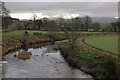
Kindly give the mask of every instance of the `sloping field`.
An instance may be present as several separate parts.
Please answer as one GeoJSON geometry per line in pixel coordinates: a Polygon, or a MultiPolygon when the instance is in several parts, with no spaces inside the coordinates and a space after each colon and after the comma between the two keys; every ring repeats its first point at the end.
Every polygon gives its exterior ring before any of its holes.
{"type": "Polygon", "coordinates": [[[104,36],[91,38],[85,39],[85,42],[88,44],[97,48],[101,48],[100,49],[108,51],[114,54],[120,54],[120,52],[117,50],[119,49],[118,46],[118,38],[120,38],[120,35],[119,37],[114,35],[112,36],[104,36]]]}

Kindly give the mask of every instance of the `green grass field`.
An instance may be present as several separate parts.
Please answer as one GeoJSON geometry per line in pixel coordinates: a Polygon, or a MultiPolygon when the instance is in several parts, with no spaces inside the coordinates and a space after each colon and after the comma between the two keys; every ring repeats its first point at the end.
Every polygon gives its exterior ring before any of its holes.
{"type": "MultiPolygon", "coordinates": [[[[120,52],[118,52],[118,36],[104,36],[100,37],[97,37],[85,39],[85,42],[88,44],[101,49],[108,51],[115,54],[120,54],[120,52]]],[[[119,37],[120,39],[120,36],[119,37]]]]}
{"type": "MultiPolygon", "coordinates": [[[[23,36],[25,31],[23,30],[16,30],[14,31],[2,33],[2,38],[7,38],[16,37],[23,36]]],[[[32,35],[33,35],[33,32],[36,32],[47,33],[46,31],[34,31],[28,30],[29,34],[32,35]]]]}
{"type": "MultiPolygon", "coordinates": [[[[23,30],[16,30],[14,31],[2,33],[2,38],[7,38],[5,39],[15,37],[23,36],[25,31],[23,30]]],[[[48,33],[46,32],[48,31],[37,31],[31,30],[27,30],[31,36],[32,34],[33,36],[33,32],[40,32],[44,34],[48,33]]],[[[102,33],[100,32],[80,32],[83,33],[102,33]]],[[[59,33],[63,33],[61,30],[59,33]]]]}

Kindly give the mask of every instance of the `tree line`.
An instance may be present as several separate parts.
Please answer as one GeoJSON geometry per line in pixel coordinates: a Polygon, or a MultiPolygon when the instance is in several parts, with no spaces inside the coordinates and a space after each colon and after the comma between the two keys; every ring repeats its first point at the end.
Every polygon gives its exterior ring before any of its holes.
{"type": "Polygon", "coordinates": [[[90,16],[86,16],[81,18],[81,17],[72,18],[70,19],[58,18],[54,20],[51,20],[47,18],[37,19],[37,15],[33,14],[32,18],[30,19],[32,20],[27,20],[21,21],[21,20],[10,17],[9,13],[11,12],[5,7],[5,3],[3,2],[1,2],[2,12],[1,11],[2,15],[1,13],[2,21],[2,29],[7,29],[22,30],[39,30],[46,31],[51,30],[49,31],[54,31],[58,30],[61,31],[65,29],[69,30],[70,32],[70,30],[85,31],[89,31],[91,30],[96,32],[101,30],[102,31],[110,31],[115,32],[120,31],[120,26],[119,28],[120,21],[112,22],[111,21],[110,25],[104,28],[102,28],[101,24],[98,22],[93,22],[90,16]]]}

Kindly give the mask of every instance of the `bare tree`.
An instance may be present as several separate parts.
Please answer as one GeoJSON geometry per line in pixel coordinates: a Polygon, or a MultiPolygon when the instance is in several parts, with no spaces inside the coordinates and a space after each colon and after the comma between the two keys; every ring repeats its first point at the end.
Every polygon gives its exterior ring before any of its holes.
{"type": "Polygon", "coordinates": [[[38,27],[39,30],[42,30],[43,22],[41,19],[39,19],[35,21],[35,23],[38,27]]]}
{"type": "Polygon", "coordinates": [[[54,33],[58,31],[59,29],[59,27],[58,27],[56,22],[52,20],[50,22],[49,20],[46,24],[45,22],[44,28],[45,27],[49,33],[54,33]]]}
{"type": "Polygon", "coordinates": [[[67,20],[63,19],[61,20],[65,20],[60,22],[64,22],[60,24],[63,24],[63,28],[62,31],[63,31],[65,35],[68,40],[69,46],[71,49],[75,49],[76,45],[76,41],[79,37],[80,32],[78,32],[79,27],[77,26],[76,25],[76,21],[73,17],[73,19],[65,19],[67,20]]]}
{"type": "Polygon", "coordinates": [[[118,20],[118,32],[120,32],[120,20],[118,20]]]}
{"type": "Polygon", "coordinates": [[[93,29],[95,30],[93,31],[99,31],[100,27],[100,23],[96,22],[92,24],[93,29]]]}
{"type": "Polygon", "coordinates": [[[114,32],[116,32],[118,28],[118,21],[116,22],[112,22],[111,25],[114,32]]]}
{"type": "Polygon", "coordinates": [[[35,14],[34,13],[31,17],[31,18],[34,22],[37,18],[37,15],[35,14]]]}
{"type": "Polygon", "coordinates": [[[92,24],[92,20],[91,17],[87,16],[83,17],[83,19],[84,31],[88,31],[88,29],[91,25],[92,24]]]}
{"type": "Polygon", "coordinates": [[[0,23],[2,26],[2,28],[7,29],[8,28],[8,24],[9,26],[12,22],[12,19],[9,15],[10,11],[6,8],[5,3],[0,1],[0,23]]]}
{"type": "Polygon", "coordinates": [[[8,18],[10,11],[6,8],[5,3],[0,1],[0,12],[3,17],[7,16],[8,18]]]}
{"type": "Polygon", "coordinates": [[[83,27],[82,24],[82,19],[80,17],[76,17],[74,20],[74,27],[78,29],[80,31],[81,29],[81,32],[83,27]]]}
{"type": "Polygon", "coordinates": [[[65,19],[62,18],[58,18],[56,21],[58,26],[59,26],[61,30],[64,28],[65,24],[65,19]]]}

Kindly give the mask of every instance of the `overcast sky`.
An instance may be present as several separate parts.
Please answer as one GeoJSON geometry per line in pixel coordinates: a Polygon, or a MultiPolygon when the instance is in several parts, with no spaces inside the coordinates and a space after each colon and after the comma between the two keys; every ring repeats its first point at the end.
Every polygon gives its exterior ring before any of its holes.
{"type": "Polygon", "coordinates": [[[5,3],[7,8],[11,11],[11,14],[9,14],[13,17],[23,19],[30,19],[33,14],[35,14],[39,17],[37,18],[49,17],[47,18],[52,17],[61,17],[68,18],[75,17],[79,16],[82,17],[86,15],[88,15],[92,17],[117,17],[118,15],[118,2],[7,2],[5,3]]]}
{"type": "Polygon", "coordinates": [[[119,2],[119,0],[3,0],[1,1],[8,2],[119,2]]]}

